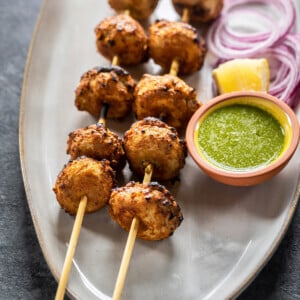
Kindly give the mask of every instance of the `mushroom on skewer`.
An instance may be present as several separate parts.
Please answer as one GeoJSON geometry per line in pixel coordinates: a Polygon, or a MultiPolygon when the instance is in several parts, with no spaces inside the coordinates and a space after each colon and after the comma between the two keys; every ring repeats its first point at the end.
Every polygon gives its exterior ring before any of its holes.
{"type": "Polygon", "coordinates": [[[139,221],[139,228],[137,234],[138,238],[146,240],[162,240],[172,235],[182,222],[183,218],[180,208],[171,194],[165,187],[156,182],[144,183],[134,182],[132,181],[122,187],[113,189],[109,202],[109,212],[111,217],[125,230],[129,231],[133,218],[137,218],[139,221]]]}
{"type": "Polygon", "coordinates": [[[71,215],[76,215],[80,200],[85,195],[88,199],[88,200],[85,212],[88,213],[96,211],[105,206],[110,196],[111,190],[114,185],[114,172],[110,165],[108,160],[103,160],[99,161],[86,157],[80,157],[67,163],[59,174],[55,183],[53,190],[61,207],[68,213],[71,215]]]}
{"type": "Polygon", "coordinates": [[[187,123],[190,118],[199,107],[201,105],[197,100],[197,95],[195,90],[178,77],[170,74],[162,75],[153,75],[145,74],[138,83],[135,89],[134,94],[133,110],[135,113],[138,120],[144,119],[145,117],[150,116],[161,119],[169,125],[178,129],[183,128],[187,123]]]}
{"type": "Polygon", "coordinates": [[[149,54],[152,59],[165,70],[170,70],[175,58],[180,66],[175,75],[179,74],[184,75],[191,74],[199,70],[203,64],[206,52],[205,42],[203,38],[194,27],[184,22],[173,22],[165,20],[160,20],[150,26],[149,31],[149,54]]]}
{"type": "Polygon", "coordinates": [[[76,216],[62,272],[58,286],[55,299],[59,300],[63,299],[70,271],[78,240],[83,218],[85,213],[90,213],[100,209],[105,206],[110,197],[111,191],[115,184],[115,174],[107,160],[98,161],[91,158],[82,157],[70,162],[61,170],[58,176],[53,190],[61,207],[68,213],[76,216]]]}
{"type": "Polygon", "coordinates": [[[110,0],[108,1],[110,5],[113,9],[114,9],[119,13],[124,11],[129,10],[133,18],[138,19],[145,19],[149,17],[152,14],[158,3],[158,0],[110,0]]]}
{"type": "Polygon", "coordinates": [[[189,17],[191,22],[197,22],[206,23],[211,21],[217,18],[220,14],[222,10],[223,6],[223,0],[172,0],[173,5],[177,12],[181,15],[182,15],[185,8],[189,11],[189,17]]]}
{"type": "Polygon", "coordinates": [[[122,68],[117,66],[113,66],[109,67],[97,67],[85,72],[82,76],[79,84],[75,92],[76,95],[75,102],[76,107],[80,110],[86,111],[95,116],[99,117],[103,105],[108,104],[109,106],[107,116],[108,118],[119,119],[123,118],[128,115],[131,110],[135,85],[136,85],[134,80],[128,72],[122,68]]]}
{"type": "Polygon", "coordinates": [[[127,14],[120,14],[115,16],[107,17],[97,25],[95,29],[96,39],[96,45],[99,52],[101,54],[105,57],[111,60],[115,57],[118,57],[118,61],[114,64],[125,65],[133,65],[148,61],[148,38],[142,26],[135,20],[127,14]]]}
{"type": "Polygon", "coordinates": [[[121,227],[127,230],[130,227],[128,236],[114,290],[113,296],[113,300],[120,300],[127,273],[135,242],[137,236],[147,240],[158,240],[163,239],[171,235],[181,223],[183,218],[180,208],[168,191],[163,187],[155,183],[150,183],[152,174],[152,167],[150,163],[145,169],[144,179],[142,184],[133,182],[127,184],[125,187],[115,190],[109,201],[111,217],[117,221],[121,227]],[[123,198],[124,196],[126,205],[124,207],[123,198]],[[156,225],[162,225],[160,228],[156,225]]]}
{"type": "Polygon", "coordinates": [[[185,143],[181,141],[175,128],[169,126],[164,122],[163,122],[158,119],[149,117],[134,123],[129,130],[126,131],[124,135],[124,148],[129,165],[132,172],[140,177],[144,175],[144,171],[148,164],[152,164],[153,172],[152,177],[157,180],[168,180],[177,177],[180,171],[184,166],[187,153],[185,143]]]}
{"type": "Polygon", "coordinates": [[[83,128],[77,129],[69,134],[69,137],[67,143],[67,154],[69,154],[72,159],[82,156],[87,156],[99,160],[104,159],[109,159],[111,166],[114,170],[122,170],[124,167],[126,162],[125,153],[122,144],[122,139],[115,133],[106,128],[105,124],[101,123],[96,123],[83,128]]]}

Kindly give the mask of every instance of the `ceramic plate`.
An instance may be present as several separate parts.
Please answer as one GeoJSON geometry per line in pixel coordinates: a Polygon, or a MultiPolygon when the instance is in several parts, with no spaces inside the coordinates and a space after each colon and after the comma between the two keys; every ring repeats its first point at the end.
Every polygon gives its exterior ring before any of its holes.
{"type": "MultiPolygon", "coordinates": [[[[168,186],[180,205],[184,215],[183,223],[171,238],[158,242],[136,241],[135,247],[123,293],[123,299],[217,299],[235,297],[246,287],[270,258],[284,235],[294,212],[299,193],[300,154],[299,149],[285,169],[270,181],[255,187],[240,188],[223,185],[210,179],[188,158],[180,176],[180,184],[168,186]]],[[[94,31],[95,25],[105,17],[115,14],[106,1],[92,0],[53,0],[44,2],[31,47],[25,76],[21,103],[20,124],[20,148],[22,168],[29,205],[40,244],[46,260],[57,281],[61,272],[74,219],[60,209],[52,189],[57,175],[69,158],[65,155],[67,134],[75,129],[91,124],[97,121],[86,113],[77,111],[74,105],[74,91],[83,72],[95,66],[108,66],[109,62],[96,53],[94,31]]],[[[77,299],[108,299],[112,295],[127,235],[108,215],[107,210],[103,210],[85,216],[68,284],[68,294],[77,299]]],[[[197,89],[200,99],[204,102],[211,98],[211,84],[208,55],[204,68],[200,72],[184,78],[188,84],[197,89]]],[[[164,17],[170,20],[180,19],[167,0],[162,0],[148,22],[164,17]]],[[[162,70],[151,62],[129,69],[137,81],[145,73],[158,74],[162,70]]],[[[108,121],[107,126],[121,136],[134,120],[129,118],[123,122],[108,121]]],[[[128,167],[124,171],[124,183],[132,179],[128,167]]]]}

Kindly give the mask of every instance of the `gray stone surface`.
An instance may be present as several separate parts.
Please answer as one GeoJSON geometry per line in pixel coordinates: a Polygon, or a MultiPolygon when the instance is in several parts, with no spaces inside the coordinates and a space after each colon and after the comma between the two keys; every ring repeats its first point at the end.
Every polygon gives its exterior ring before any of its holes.
{"type": "Polygon", "coordinates": [[[11,1],[1,0],[0,11],[0,167],[1,171],[0,180],[0,286],[0,299],[54,299],[56,284],[44,260],[37,241],[27,203],[24,190],[19,161],[18,138],[19,101],[25,63],[33,29],[35,24],[41,1],[37,0],[32,1],[18,0],[11,1]]]}
{"type": "MultiPolygon", "coordinates": [[[[46,264],[40,249],[34,230],[25,195],[20,168],[18,146],[18,124],[19,102],[24,68],[28,49],[32,33],[42,0],[1,0],[0,5],[0,149],[0,250],[0,299],[53,299],[57,286],[46,264]]],[[[300,210],[299,205],[289,229],[284,239],[273,257],[256,279],[239,298],[239,300],[256,299],[300,299],[300,210]]]]}

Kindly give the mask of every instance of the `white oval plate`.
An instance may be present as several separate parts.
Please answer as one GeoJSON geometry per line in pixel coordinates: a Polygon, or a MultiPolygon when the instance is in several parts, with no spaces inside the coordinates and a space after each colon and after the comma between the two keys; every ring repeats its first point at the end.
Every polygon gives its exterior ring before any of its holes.
{"type": "MultiPolygon", "coordinates": [[[[137,240],[135,246],[123,293],[123,299],[219,299],[235,297],[246,287],[270,258],[286,231],[295,209],[299,194],[299,178],[300,156],[298,151],[286,168],[277,176],[265,183],[254,187],[240,188],[223,185],[213,181],[200,171],[191,159],[187,159],[185,167],[181,173],[181,180],[179,185],[169,187],[182,208],[185,219],[180,227],[171,238],[158,242],[148,242],[137,240]]],[[[57,174],[69,159],[65,153],[67,134],[73,130],[95,122],[87,113],[77,111],[74,105],[74,91],[83,72],[95,66],[110,64],[96,52],[93,28],[103,18],[114,14],[105,1],[93,0],[53,0],[44,2],[31,46],[25,75],[21,102],[20,121],[20,149],[22,168],[28,201],[38,238],[46,260],[54,276],[58,280],[63,264],[74,219],[60,209],[52,190],[57,174]]],[[[104,209],[85,217],[68,285],[68,294],[77,299],[108,299],[112,294],[126,240],[128,235],[114,223],[104,209]]],[[[211,96],[211,80],[208,54],[205,67],[199,72],[184,79],[197,90],[200,98],[205,103],[211,96]]],[[[168,0],[162,0],[149,21],[164,17],[170,20],[179,20],[168,0]]],[[[146,72],[158,74],[161,70],[151,62],[129,70],[137,80],[146,72]]],[[[133,118],[121,123],[108,121],[108,127],[122,135],[131,125],[133,118]]],[[[130,181],[131,175],[127,167],[124,171],[124,182],[130,181]]]]}

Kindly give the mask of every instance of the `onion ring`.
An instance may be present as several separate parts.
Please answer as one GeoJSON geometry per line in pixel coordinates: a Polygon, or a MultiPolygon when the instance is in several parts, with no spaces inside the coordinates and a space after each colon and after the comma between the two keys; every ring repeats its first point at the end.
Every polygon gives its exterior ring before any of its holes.
{"type": "Polygon", "coordinates": [[[244,58],[255,55],[270,47],[282,39],[293,30],[296,18],[296,11],[294,6],[292,0],[275,0],[271,1],[265,0],[227,0],[225,4],[222,14],[214,23],[208,31],[207,40],[208,49],[217,56],[227,59],[234,58],[244,58]],[[227,22],[237,13],[245,18],[247,18],[247,14],[259,16],[260,20],[267,25],[269,32],[260,32],[242,35],[233,31],[227,22]],[[271,10],[272,9],[278,13],[276,14],[268,15],[259,14],[253,10],[253,4],[258,4],[269,5],[271,10]],[[278,15],[284,16],[280,25],[274,28],[274,25],[278,18],[275,17],[278,15]],[[232,48],[232,45],[240,45],[241,49],[232,48]]]}

